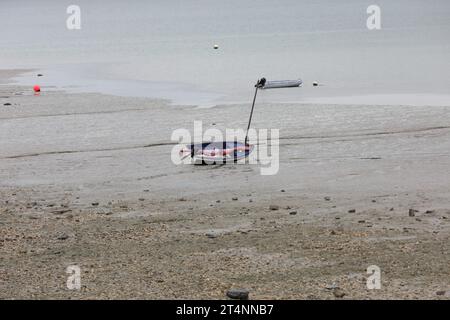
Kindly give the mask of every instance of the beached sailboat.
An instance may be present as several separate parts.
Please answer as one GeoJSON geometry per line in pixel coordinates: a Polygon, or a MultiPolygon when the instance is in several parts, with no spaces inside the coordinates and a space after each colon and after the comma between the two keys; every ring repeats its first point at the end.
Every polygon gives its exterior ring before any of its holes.
{"type": "Polygon", "coordinates": [[[259,89],[270,89],[287,88],[300,87],[303,83],[301,79],[293,80],[268,81],[264,78],[260,78],[255,85],[255,91],[244,143],[235,141],[210,142],[186,145],[180,152],[180,156],[183,160],[187,157],[191,157],[194,164],[223,164],[229,162],[236,162],[249,156],[255,146],[248,144],[248,135],[251,124],[255,104],[257,95],[259,89]]]}

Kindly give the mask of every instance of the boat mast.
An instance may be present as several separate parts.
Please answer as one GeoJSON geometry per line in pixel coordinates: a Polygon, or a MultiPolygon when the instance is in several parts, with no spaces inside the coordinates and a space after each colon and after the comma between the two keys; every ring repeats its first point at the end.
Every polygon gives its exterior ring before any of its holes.
{"type": "Polygon", "coordinates": [[[255,92],[252,105],[251,111],[248,123],[245,140],[245,145],[249,144],[248,143],[248,136],[249,130],[251,123],[253,113],[258,89],[264,87],[266,80],[265,78],[260,78],[262,79],[258,80],[255,86],[255,92]]]}

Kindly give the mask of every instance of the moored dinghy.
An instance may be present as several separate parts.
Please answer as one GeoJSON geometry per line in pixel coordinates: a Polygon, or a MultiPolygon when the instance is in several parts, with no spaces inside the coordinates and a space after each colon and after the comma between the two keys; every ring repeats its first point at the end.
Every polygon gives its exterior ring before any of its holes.
{"type": "Polygon", "coordinates": [[[298,80],[291,80],[271,81],[266,81],[265,85],[262,87],[260,88],[263,89],[267,89],[284,88],[288,88],[297,87],[301,86],[303,82],[302,81],[301,79],[296,79],[298,80]]]}

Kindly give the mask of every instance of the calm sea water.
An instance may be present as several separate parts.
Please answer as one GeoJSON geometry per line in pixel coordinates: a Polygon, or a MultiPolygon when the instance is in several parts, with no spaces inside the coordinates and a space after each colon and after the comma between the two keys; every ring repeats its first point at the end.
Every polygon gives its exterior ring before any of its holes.
{"type": "Polygon", "coordinates": [[[247,101],[252,98],[252,86],[258,78],[264,76],[268,79],[304,79],[304,88],[262,92],[260,99],[264,101],[337,102],[371,104],[450,104],[450,0],[340,0],[283,0],[279,1],[267,0],[150,0],[109,1],[91,0],[61,1],[1,0],[0,5],[0,68],[38,68],[45,76],[38,79],[35,72],[19,79],[22,84],[38,83],[74,91],[92,91],[125,95],[167,98],[179,103],[207,105],[247,101]],[[81,7],[82,30],[67,30],[66,25],[66,7],[74,3],[81,7]],[[381,7],[381,30],[368,30],[366,9],[371,3],[381,7]],[[312,87],[312,81],[318,81],[322,86],[312,87]],[[212,49],[215,44],[219,46],[218,50],[212,49]]]}

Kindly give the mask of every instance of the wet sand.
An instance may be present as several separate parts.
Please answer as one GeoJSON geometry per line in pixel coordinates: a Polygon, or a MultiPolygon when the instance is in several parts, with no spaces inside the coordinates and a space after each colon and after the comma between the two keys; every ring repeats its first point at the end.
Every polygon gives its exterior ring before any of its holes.
{"type": "MultiPolygon", "coordinates": [[[[280,128],[280,171],[274,176],[261,176],[259,165],[175,166],[169,157],[174,144],[170,139],[173,130],[179,128],[193,129],[193,120],[202,120],[204,128],[245,128],[250,105],[229,105],[206,109],[171,105],[164,101],[141,98],[127,98],[96,94],[70,94],[44,89],[38,97],[30,89],[11,85],[0,85],[0,298],[127,299],[174,299],[183,298],[222,299],[229,288],[248,288],[252,299],[450,299],[450,107],[329,105],[309,104],[258,104],[253,118],[255,128],[280,128]],[[66,269],[70,264],[81,267],[81,291],[68,290],[66,269]],[[368,290],[366,268],[371,265],[381,267],[381,290],[368,290]]],[[[0,71],[0,77],[4,82],[16,72],[0,71]]]]}

